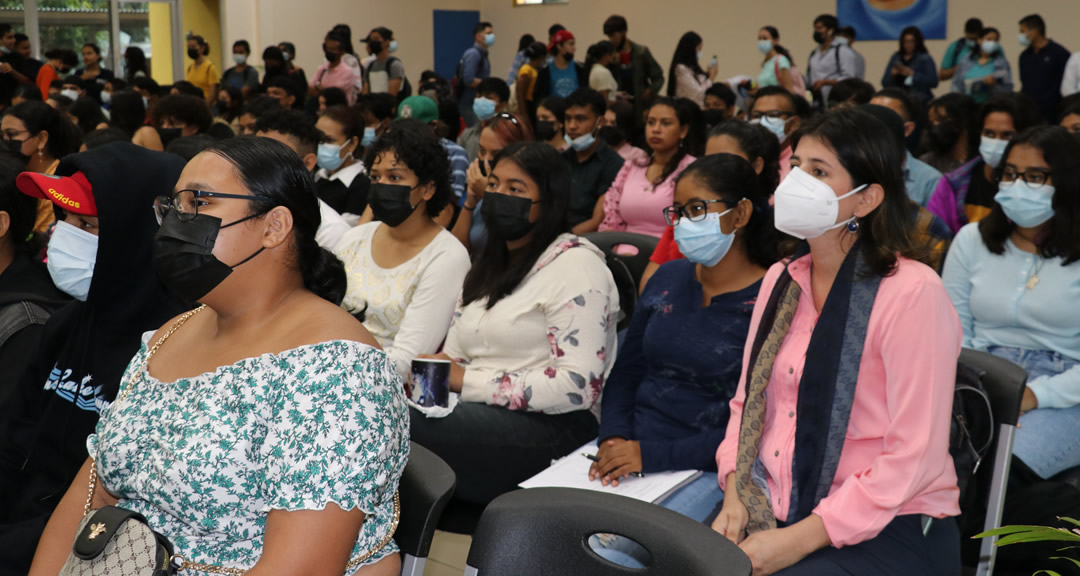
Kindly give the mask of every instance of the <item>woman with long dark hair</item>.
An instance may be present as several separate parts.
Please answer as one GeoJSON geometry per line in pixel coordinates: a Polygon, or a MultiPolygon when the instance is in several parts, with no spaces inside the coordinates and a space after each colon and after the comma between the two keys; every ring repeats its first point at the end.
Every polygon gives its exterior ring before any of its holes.
{"type": "Polygon", "coordinates": [[[188,162],[167,205],[159,207],[163,220],[154,240],[153,268],[163,283],[183,300],[203,305],[171,320],[155,333],[146,333],[114,400],[88,441],[90,453],[41,538],[33,574],[56,573],[69,552],[88,492],[87,478],[96,470],[91,509],[113,504],[143,514],[153,528],[171,540],[185,561],[225,569],[276,574],[315,569],[326,573],[383,576],[401,571],[392,535],[399,508],[396,491],[408,454],[408,416],[401,383],[392,363],[363,326],[339,306],[347,289],[343,263],[315,242],[321,211],[306,167],[286,145],[266,138],[235,138],[217,143],[188,162]],[[180,475],[160,474],[160,461],[186,471],[180,475]]]}
{"type": "MultiPolygon", "coordinates": [[[[27,171],[52,175],[64,156],[78,152],[81,142],[79,130],[63,113],[40,101],[26,101],[5,111],[0,126],[0,137],[6,149],[25,165],[27,171]]],[[[34,227],[35,232],[44,233],[55,219],[51,202],[43,200],[38,203],[37,220],[34,227]]]]}
{"type": "Polygon", "coordinates": [[[681,172],[695,160],[695,152],[700,153],[700,132],[705,124],[700,120],[701,110],[690,100],[661,97],[654,101],[646,115],[646,135],[651,154],[646,162],[626,162],[604,197],[604,219],[600,226],[599,231],[618,230],[660,237],[666,227],[662,212],[663,208],[670,206],[674,196],[675,180],[681,172]]]}
{"type": "Polygon", "coordinates": [[[602,94],[609,103],[618,102],[618,84],[609,68],[615,62],[616,54],[614,45],[606,41],[601,41],[589,47],[584,67],[590,77],[588,87],[602,94]]]}
{"type": "Polygon", "coordinates": [[[779,231],[806,240],[793,257],[769,268],[756,303],[743,356],[742,375],[717,459],[724,501],[713,528],[742,547],[759,573],[797,576],[835,573],[942,576],[960,575],[959,533],[953,517],[960,513],[956,472],[948,450],[951,401],[962,337],[961,325],[938,275],[919,260],[926,256],[913,239],[902,169],[904,154],[900,139],[891,137],[883,122],[860,110],[838,110],[810,122],[794,140],[793,170],[775,191],[775,225],[779,231]]]}
{"type": "Polygon", "coordinates": [[[667,96],[673,98],[686,98],[696,103],[700,109],[704,107],[705,92],[711,87],[717,72],[717,65],[712,63],[707,70],[703,70],[700,65],[703,43],[702,38],[696,33],[691,31],[685,33],[680,39],[675,50],[669,70],[667,96]]]}
{"type": "Polygon", "coordinates": [[[793,74],[799,74],[798,70],[793,69],[791,54],[779,43],[780,37],[778,29],[773,26],[765,26],[759,30],[757,47],[764,55],[764,60],[758,76],[758,87],[777,86],[782,87],[790,92],[794,93],[794,83],[793,74]]]}
{"type": "Polygon", "coordinates": [[[936,65],[927,50],[921,30],[915,26],[909,26],[902,31],[899,42],[899,50],[891,56],[882,78],[882,86],[900,88],[909,91],[924,104],[933,98],[933,90],[939,83],[936,65]]]}
{"type": "Polygon", "coordinates": [[[125,50],[124,57],[124,78],[129,85],[132,84],[135,78],[150,76],[145,55],[142,49],[136,46],[130,46],[125,50]]]}
{"type": "Polygon", "coordinates": [[[980,130],[978,123],[978,106],[970,96],[964,94],[950,93],[939,97],[930,102],[927,111],[927,141],[930,148],[918,158],[944,174],[951,172],[967,162],[978,153],[980,130]]]}
{"type": "Polygon", "coordinates": [[[990,100],[994,95],[1011,93],[1014,86],[1009,62],[1000,46],[1000,33],[996,28],[986,27],[980,34],[978,43],[969,56],[958,62],[952,84],[952,92],[971,95],[977,103],[982,104],[990,100]]]}
{"type": "Polygon", "coordinates": [[[559,153],[543,143],[514,143],[502,151],[493,163],[482,208],[490,237],[466,278],[460,301],[440,358],[451,360],[450,389],[461,397],[450,416],[435,420],[414,412],[410,438],[441,456],[459,476],[455,499],[481,507],[550,465],[552,459],[564,456],[597,436],[597,421],[589,410],[597,401],[614,358],[618,293],[602,252],[586,240],[564,233],[571,187],[569,167],[559,153]]]}
{"type": "Polygon", "coordinates": [[[1023,366],[1029,372],[1013,454],[1043,480],[1080,464],[1080,452],[1070,440],[1080,433],[1080,308],[1074,304],[1080,300],[1080,169],[1080,140],[1059,125],[1031,128],[1012,138],[994,175],[998,188],[994,205],[986,219],[963,227],[954,239],[942,276],[963,325],[965,347],[980,349],[1023,366]]]}

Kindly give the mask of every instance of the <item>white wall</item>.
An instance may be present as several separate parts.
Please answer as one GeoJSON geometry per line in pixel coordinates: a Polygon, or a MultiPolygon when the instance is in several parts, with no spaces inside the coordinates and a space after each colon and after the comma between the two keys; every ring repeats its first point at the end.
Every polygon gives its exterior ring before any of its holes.
{"type": "Polygon", "coordinates": [[[224,36],[228,46],[237,39],[247,39],[252,46],[253,63],[261,64],[260,55],[265,47],[290,40],[296,45],[298,63],[310,74],[324,61],[321,46],[326,33],[336,24],[345,23],[352,27],[354,48],[362,61],[368,55],[360,42],[373,27],[384,26],[393,31],[400,49],[394,55],[402,59],[409,77],[415,80],[423,70],[433,68],[433,10],[478,10],[482,7],[479,0],[223,0],[224,36]]]}
{"type": "MultiPolygon", "coordinates": [[[[422,70],[433,68],[433,10],[480,10],[482,19],[494,22],[498,41],[491,53],[493,75],[504,78],[515,53],[519,37],[527,31],[546,43],[548,26],[558,21],[574,32],[578,40],[578,59],[583,61],[588,45],[602,39],[602,23],[611,13],[623,14],[629,21],[631,39],[649,46],[666,71],[679,36],[691,29],[703,36],[706,58],[717,53],[720,61],[719,77],[725,78],[739,74],[757,75],[762,59],[755,46],[759,27],[770,24],[780,29],[782,42],[792,53],[798,67],[805,68],[805,58],[812,49],[812,21],[818,14],[835,12],[836,0],[569,0],[568,4],[515,7],[510,0],[225,0],[222,5],[225,46],[242,37],[251,42],[256,63],[264,47],[287,39],[297,44],[298,62],[310,72],[322,62],[321,41],[332,25],[344,22],[352,26],[357,51],[365,55],[358,41],[372,28],[382,25],[394,31],[400,47],[395,55],[401,58],[413,83],[422,70]]],[[[1002,31],[1002,44],[1012,63],[1015,80],[1019,86],[1017,59],[1021,49],[1015,39],[1020,17],[1036,11],[1047,20],[1049,36],[1074,51],[1080,51],[1080,0],[949,0],[948,39],[926,43],[936,61],[940,63],[949,42],[961,36],[964,21],[973,15],[1002,31]]],[[[877,86],[889,57],[898,48],[895,41],[858,42],[856,47],[867,59],[867,80],[877,86]]]]}

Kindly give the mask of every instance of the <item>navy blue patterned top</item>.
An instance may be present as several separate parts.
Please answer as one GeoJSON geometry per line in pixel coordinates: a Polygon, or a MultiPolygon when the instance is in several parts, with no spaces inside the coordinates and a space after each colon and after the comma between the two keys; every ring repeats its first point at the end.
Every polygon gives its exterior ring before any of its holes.
{"type": "Polygon", "coordinates": [[[742,359],[752,313],[760,288],[760,281],[739,291],[715,296],[707,308],[702,308],[703,290],[695,275],[695,264],[683,259],[663,264],[649,281],[641,297],[612,372],[603,392],[600,440],[618,436],[640,442],[643,469],[645,473],[672,470],[716,470],[715,453],[724,436],[729,417],[729,402],[736,392],[740,376],[742,359]]]}

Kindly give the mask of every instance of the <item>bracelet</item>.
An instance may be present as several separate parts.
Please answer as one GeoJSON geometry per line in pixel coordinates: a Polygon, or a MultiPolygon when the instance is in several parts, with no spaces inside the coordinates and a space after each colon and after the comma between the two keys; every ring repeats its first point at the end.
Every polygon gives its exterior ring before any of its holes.
{"type": "Polygon", "coordinates": [[[463,204],[462,208],[464,209],[462,210],[473,212],[476,208],[475,204],[473,207],[468,207],[467,205],[463,204]]]}

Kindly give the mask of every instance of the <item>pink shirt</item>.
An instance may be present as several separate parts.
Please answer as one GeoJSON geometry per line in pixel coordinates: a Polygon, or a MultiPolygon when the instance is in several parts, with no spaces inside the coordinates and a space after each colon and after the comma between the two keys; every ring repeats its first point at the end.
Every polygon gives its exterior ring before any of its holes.
{"type": "MultiPolygon", "coordinates": [[[[962,340],[961,324],[940,279],[929,266],[901,258],[894,274],[882,279],[871,314],[848,429],[834,483],[813,513],[821,517],[833,546],[850,546],[873,538],[898,515],[922,514],[937,518],[959,515],[957,478],[948,446],[956,368],[962,340]]],[[[760,457],[766,470],[773,509],[777,518],[788,517],[797,419],[798,388],[811,335],[819,316],[814,303],[810,276],[811,254],[792,262],[789,273],[803,290],[789,331],[778,353],[770,382],[760,457]]],[[[720,487],[735,468],[739,430],[745,398],[746,366],[762,314],[784,265],[780,262],[771,267],[764,280],[750,326],[739,389],[730,403],[731,414],[725,438],[717,452],[720,487]]]]}
{"type": "Polygon", "coordinates": [[[616,230],[653,236],[659,238],[667,227],[663,214],[663,209],[672,205],[675,188],[675,182],[681,172],[697,159],[687,154],[680,162],[676,170],[658,186],[654,186],[646,176],[649,166],[648,158],[645,162],[625,162],[604,199],[604,219],[599,227],[600,231],[616,230]]]}
{"type": "Polygon", "coordinates": [[[356,83],[358,78],[354,70],[343,62],[334,67],[330,67],[329,62],[325,62],[319,66],[310,81],[310,86],[313,87],[319,86],[321,88],[336,87],[341,89],[346,93],[349,105],[355,104],[356,99],[356,83]]]}

